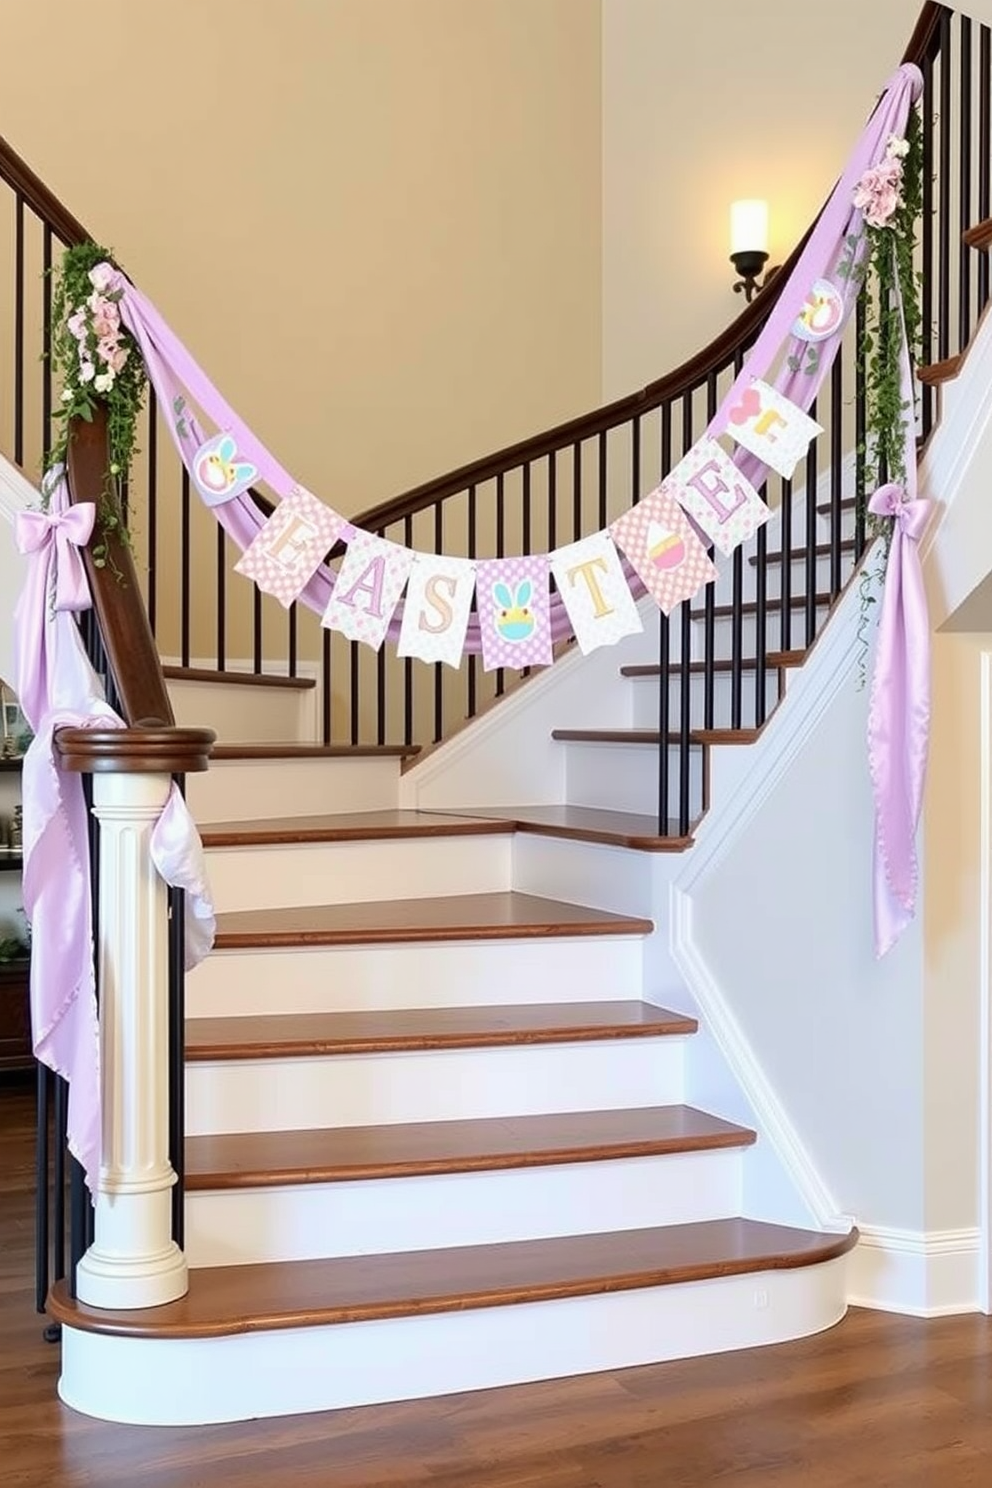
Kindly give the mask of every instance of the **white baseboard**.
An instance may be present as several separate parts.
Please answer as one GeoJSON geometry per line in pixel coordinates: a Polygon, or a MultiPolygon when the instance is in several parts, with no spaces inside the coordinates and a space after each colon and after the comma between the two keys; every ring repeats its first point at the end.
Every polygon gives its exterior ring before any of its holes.
{"type": "Polygon", "coordinates": [[[848,1304],[922,1317],[933,1317],[979,1311],[981,1238],[979,1228],[925,1232],[883,1227],[860,1226],[860,1242],[848,1259],[848,1304]]]}

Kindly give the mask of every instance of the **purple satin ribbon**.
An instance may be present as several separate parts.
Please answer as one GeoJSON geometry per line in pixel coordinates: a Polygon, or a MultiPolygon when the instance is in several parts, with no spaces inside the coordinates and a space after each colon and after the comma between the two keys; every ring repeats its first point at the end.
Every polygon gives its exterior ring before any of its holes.
{"type": "Polygon", "coordinates": [[[94,503],[84,502],[61,511],[52,509],[48,511],[30,510],[18,512],[15,519],[15,539],[19,552],[25,556],[40,553],[54,545],[54,610],[66,612],[81,612],[91,607],[91,597],[80,550],[89,542],[95,522],[96,510],[94,503]]]}

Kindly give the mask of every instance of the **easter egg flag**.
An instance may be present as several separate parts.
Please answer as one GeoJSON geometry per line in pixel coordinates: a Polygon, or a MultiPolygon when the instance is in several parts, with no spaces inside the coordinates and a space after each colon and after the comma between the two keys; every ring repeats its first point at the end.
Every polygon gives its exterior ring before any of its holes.
{"type": "Polygon", "coordinates": [[[551,570],[570,620],[576,640],[584,655],[602,646],[614,644],[627,635],[641,632],[644,628],[630,592],[616,549],[608,533],[603,531],[559,549],[550,555],[551,570]]]}
{"type": "Polygon", "coordinates": [[[296,600],[338,537],[346,519],[302,487],[297,487],[279,503],[274,512],[246,549],[234,567],[237,572],[250,578],[265,592],[274,596],[287,608],[296,600]]]}
{"type": "Polygon", "coordinates": [[[760,379],[755,379],[729,407],[727,430],[737,442],[785,478],[790,478],[798,461],[805,455],[810,443],[823,430],[817,422],[775,389],[760,379]]]}
{"type": "Polygon", "coordinates": [[[739,471],[720,445],[712,438],[703,438],[694,446],[665,479],[664,485],[724,555],[729,555],[743,542],[749,539],[770,516],[770,511],[750,483],[739,471]]]}
{"type": "Polygon", "coordinates": [[[550,619],[549,562],[547,555],[530,555],[482,562],[478,565],[476,590],[484,671],[490,671],[503,667],[517,668],[549,665],[554,661],[550,619]]]}
{"type": "Polygon", "coordinates": [[[471,560],[417,552],[410,574],[397,649],[398,656],[417,658],[426,662],[441,662],[456,668],[460,665],[475,584],[475,565],[471,560]]]}
{"type": "Polygon", "coordinates": [[[693,596],[700,587],[717,576],[717,571],[681,508],[666,488],[662,485],[621,516],[611,529],[615,541],[625,554],[653,598],[665,614],[669,614],[680,602],[693,596]]]}
{"type": "Polygon", "coordinates": [[[381,647],[413,563],[414,555],[411,550],[368,533],[352,529],[355,533],[350,539],[333,591],[321,621],[322,625],[377,650],[381,647]]]}
{"type": "Polygon", "coordinates": [[[250,488],[259,476],[256,466],[238,455],[235,437],[223,431],[206,440],[200,447],[193,458],[191,469],[194,484],[207,506],[214,507],[231,500],[250,488]]]}

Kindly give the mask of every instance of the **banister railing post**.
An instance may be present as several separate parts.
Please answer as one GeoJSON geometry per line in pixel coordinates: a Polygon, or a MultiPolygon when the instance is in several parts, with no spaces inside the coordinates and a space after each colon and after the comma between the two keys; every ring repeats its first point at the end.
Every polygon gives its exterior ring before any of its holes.
{"type": "Polygon", "coordinates": [[[177,1179],[169,1158],[169,935],[167,889],[152,863],[151,844],[153,829],[170,795],[173,773],[205,770],[213,734],[210,730],[166,728],[115,730],[62,729],[56,738],[63,768],[93,775],[93,813],[99,825],[99,912],[95,932],[100,1001],[102,1154],[95,1208],[94,1241],[76,1267],[76,1294],[81,1301],[102,1308],[129,1309],[160,1305],[184,1295],[187,1289],[187,1260],[172,1236],[172,1191],[177,1179]]]}

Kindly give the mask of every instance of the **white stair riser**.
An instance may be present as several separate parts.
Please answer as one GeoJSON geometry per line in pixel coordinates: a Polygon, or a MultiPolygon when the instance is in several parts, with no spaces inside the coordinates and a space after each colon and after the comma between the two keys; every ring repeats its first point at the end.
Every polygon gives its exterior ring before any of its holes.
{"type": "MultiPolygon", "coordinates": [[[[796,607],[791,610],[791,620],[787,636],[783,631],[781,612],[769,610],[766,615],[765,636],[765,652],[783,649],[802,649],[806,643],[806,625],[804,608],[796,607]]],[[[733,642],[732,616],[714,618],[714,656],[719,659],[731,658],[733,642]]],[[[757,632],[756,616],[752,613],[742,616],[742,655],[755,657],[757,632]]],[[[690,660],[703,660],[705,652],[705,620],[701,617],[693,622],[690,660]]],[[[827,616],[827,606],[819,606],[816,612],[817,632],[822,628],[827,616]]],[[[673,661],[682,660],[677,642],[671,652],[673,661]]]]}
{"type": "Polygon", "coordinates": [[[235,683],[213,683],[170,680],[167,686],[178,726],[211,727],[222,742],[315,742],[315,690],[235,683]]]}
{"type": "Polygon", "coordinates": [[[554,1002],[639,998],[642,990],[643,937],[606,936],[566,938],[548,937],[487,942],[436,942],[217,952],[192,972],[187,981],[187,1015],[202,1016],[554,1002]]]}
{"type": "Polygon", "coordinates": [[[397,806],[400,759],[392,757],[329,758],[213,761],[206,772],[187,776],[187,798],[194,816],[199,823],[389,809],[397,806]]]}
{"type": "Polygon", "coordinates": [[[475,836],[318,844],[254,846],[208,850],[207,858],[209,879],[218,911],[289,907],[295,905],[378,901],[504,891],[511,887],[512,833],[475,836]]]}
{"type": "Polygon", "coordinates": [[[278,1330],[216,1339],[148,1340],[63,1329],[60,1396],[66,1404],[86,1414],[133,1424],[188,1425],[309,1412],[439,1395],[620,1368],[768,1344],[812,1334],[834,1325],[846,1312],[843,1258],[811,1268],[763,1273],[586,1297],[323,1327],[278,1330]]]}
{"type": "Polygon", "coordinates": [[[185,1252],[194,1267],[388,1253],[535,1239],[729,1218],[740,1210],[741,1154],[731,1150],[586,1163],[349,1182],[187,1193],[185,1252]]]}
{"type": "Polygon", "coordinates": [[[325,1057],[189,1063],[186,1071],[187,1131],[191,1134],[454,1120],[681,1103],[683,1091],[681,1039],[663,1037],[485,1049],[437,1050],[325,1057]]]}
{"type": "MultiPolygon", "coordinates": [[[[817,557],[814,563],[814,593],[829,593],[831,586],[831,561],[829,554],[817,557]]],[[[793,597],[805,595],[808,585],[806,561],[805,557],[790,561],[791,593],[793,597]]],[[[766,592],[769,597],[781,595],[782,563],[776,563],[769,566],[767,571],[766,592]]],[[[840,581],[843,587],[853,569],[852,554],[843,551],[840,555],[840,581]]],[[[732,587],[728,597],[732,598],[732,587]]]]}
{"type": "MultiPolygon", "coordinates": [[[[659,746],[645,744],[568,742],[560,745],[568,751],[566,767],[566,789],[568,804],[648,814],[658,812],[659,790],[659,746]]],[[[703,787],[703,749],[693,745],[689,751],[689,814],[692,821],[701,815],[703,787]]],[[[670,819],[678,818],[681,773],[680,752],[678,746],[667,746],[669,762],[668,812],[670,819]]]]}
{"type": "MultiPolygon", "coordinates": [[[[657,728],[659,723],[658,706],[660,679],[656,676],[630,679],[634,706],[633,727],[657,728]]],[[[727,673],[715,673],[713,680],[713,727],[732,727],[732,679],[727,673]]],[[[741,676],[741,717],[738,727],[752,727],[755,721],[757,680],[755,671],[743,670],[741,676]]],[[[689,685],[691,727],[698,728],[705,727],[705,677],[701,674],[690,674],[689,685]]],[[[679,728],[683,677],[671,676],[669,680],[669,728],[679,728]]],[[[766,717],[777,704],[779,695],[778,672],[766,673],[765,683],[766,717]]]]}

